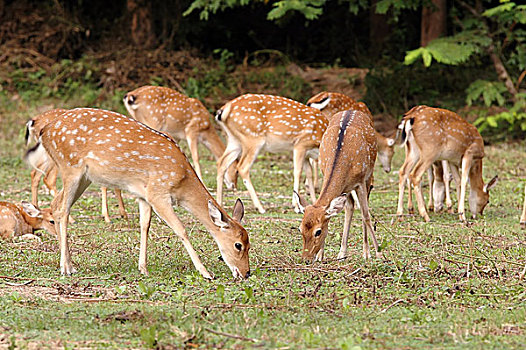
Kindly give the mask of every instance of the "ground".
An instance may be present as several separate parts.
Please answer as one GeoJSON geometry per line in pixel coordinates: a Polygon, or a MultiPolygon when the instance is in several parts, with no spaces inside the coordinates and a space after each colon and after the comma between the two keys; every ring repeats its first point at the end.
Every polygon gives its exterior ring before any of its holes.
{"type": "MultiPolygon", "coordinates": [[[[361,253],[361,216],[357,210],[352,226],[349,258],[337,261],[343,213],[331,220],[325,262],[305,265],[300,259],[301,239],[298,228],[302,216],[293,212],[290,201],[292,189],[292,163],[289,155],[261,155],[252,171],[252,180],[268,213],[261,215],[255,210],[241,183],[237,193],[227,192],[225,206],[230,212],[237,196],[245,202],[247,212],[244,225],[249,232],[251,244],[250,257],[252,275],[247,281],[234,281],[226,265],[218,260],[219,252],[211,237],[197,221],[182,208],[176,208],[188,231],[193,244],[208,270],[216,276],[213,281],[204,280],[193,267],[188,255],[171,230],[157,219],[153,221],[149,249],[149,277],[142,276],[137,269],[139,237],[137,204],[128,194],[125,198],[130,217],[126,220],[117,217],[116,200],[111,196],[112,224],[105,224],[100,215],[100,193],[93,185],[74,206],[73,215],[76,221],[71,227],[72,258],[79,273],[69,278],[59,275],[59,253],[56,238],[43,233],[40,241],[2,241],[0,247],[0,348],[194,348],[335,348],[350,349],[373,348],[520,348],[524,347],[526,326],[526,282],[517,278],[526,263],[524,233],[518,224],[526,169],[523,164],[525,147],[523,143],[487,145],[483,172],[486,181],[498,172],[500,181],[493,193],[484,217],[463,225],[451,214],[432,214],[430,224],[415,216],[407,216],[402,224],[390,225],[396,206],[398,176],[396,171],[386,175],[377,163],[374,188],[369,200],[384,259],[363,260],[361,253]]],[[[21,151],[3,151],[0,169],[1,198],[16,201],[30,198],[29,169],[20,160],[21,151]]],[[[209,154],[203,157],[204,181],[211,192],[215,192],[215,163],[209,154]]],[[[392,169],[398,169],[403,161],[403,149],[397,148],[392,169]]],[[[4,144],[21,144],[21,134],[12,140],[3,140],[4,144]]],[[[50,196],[41,194],[42,206],[49,204],[50,196]]]]}

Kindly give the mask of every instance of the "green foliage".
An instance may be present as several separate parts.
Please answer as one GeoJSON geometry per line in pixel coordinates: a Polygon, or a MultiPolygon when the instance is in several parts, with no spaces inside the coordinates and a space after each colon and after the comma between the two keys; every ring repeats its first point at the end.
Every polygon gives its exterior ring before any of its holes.
{"type": "Polygon", "coordinates": [[[487,107],[491,106],[495,102],[497,102],[499,106],[503,106],[506,100],[504,96],[507,90],[504,83],[500,82],[481,80],[479,79],[472,83],[466,90],[467,94],[466,101],[470,107],[473,103],[473,102],[481,98],[482,98],[484,102],[487,107]]]}
{"type": "Polygon", "coordinates": [[[273,4],[273,9],[268,13],[267,18],[270,20],[275,20],[279,19],[283,17],[290,11],[297,11],[301,13],[307,20],[313,20],[318,18],[322,14],[323,10],[321,7],[326,3],[326,0],[281,0],[283,1],[278,1],[273,4]]]}
{"type": "MultiPolygon", "coordinates": [[[[508,110],[493,114],[489,114],[485,113],[478,118],[474,123],[482,135],[494,141],[514,138],[523,139],[526,134],[526,93],[518,93],[516,102],[508,110]]],[[[487,107],[492,104],[486,103],[487,107]]]]}
{"type": "Polygon", "coordinates": [[[439,63],[454,65],[465,63],[472,55],[480,53],[491,43],[491,38],[481,35],[480,31],[472,30],[474,31],[465,31],[450,37],[436,39],[430,42],[426,47],[422,47],[414,50],[408,51],[404,60],[404,64],[409,65],[414,63],[418,58],[422,57],[425,67],[429,67],[434,59],[439,63]]]}
{"type": "Polygon", "coordinates": [[[210,14],[215,14],[219,11],[223,11],[228,8],[231,8],[239,6],[245,6],[249,4],[251,0],[196,0],[191,3],[188,9],[183,12],[183,16],[189,16],[193,11],[200,10],[200,14],[199,15],[201,20],[208,20],[210,14]]]}

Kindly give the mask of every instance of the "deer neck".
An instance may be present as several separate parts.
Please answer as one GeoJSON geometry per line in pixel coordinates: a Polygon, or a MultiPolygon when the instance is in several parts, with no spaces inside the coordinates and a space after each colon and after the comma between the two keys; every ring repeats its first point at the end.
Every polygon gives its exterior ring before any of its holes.
{"type": "Polygon", "coordinates": [[[203,144],[207,147],[214,156],[216,160],[220,158],[224,152],[225,148],[223,141],[222,141],[212,125],[208,129],[203,131],[201,134],[203,144]]]}
{"type": "Polygon", "coordinates": [[[477,195],[481,194],[483,191],[484,186],[484,182],[482,176],[482,159],[474,159],[473,162],[472,166],[470,169],[469,173],[470,185],[471,191],[477,193],[477,195]]]}
{"type": "Polygon", "coordinates": [[[25,211],[20,209],[17,206],[17,209],[20,215],[22,220],[19,222],[22,233],[23,234],[30,233],[34,233],[35,230],[39,228],[39,219],[34,217],[29,216],[25,211]]]}

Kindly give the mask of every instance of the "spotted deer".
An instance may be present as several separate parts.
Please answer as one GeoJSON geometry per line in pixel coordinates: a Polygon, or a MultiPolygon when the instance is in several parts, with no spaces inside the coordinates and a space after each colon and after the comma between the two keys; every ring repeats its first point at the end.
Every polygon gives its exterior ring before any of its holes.
{"type": "Polygon", "coordinates": [[[19,204],[9,203],[11,202],[0,201],[0,238],[9,239],[16,237],[30,238],[34,236],[35,231],[43,229],[56,237],[55,224],[51,211],[51,209],[40,209],[28,202],[23,201],[19,204]]]}
{"type": "MultiPolygon", "coordinates": [[[[225,146],[216,131],[210,119],[211,115],[202,103],[197,99],[188,97],[170,88],[155,86],[143,86],[125,94],[123,100],[126,108],[132,117],[154,129],[168,134],[177,139],[183,139],[187,141],[194,167],[198,176],[202,180],[201,168],[199,163],[198,142],[204,144],[211,152],[217,160],[224,152],[225,146]]],[[[237,179],[236,167],[234,166],[229,169],[225,178],[225,183],[228,189],[234,189],[237,179]]]]}
{"type": "Polygon", "coordinates": [[[42,147],[58,166],[63,180],[63,187],[53,201],[51,206],[58,230],[61,256],[60,263],[61,273],[67,275],[75,272],[70,255],[67,233],[68,218],[71,207],[92,182],[125,190],[138,197],[140,217],[140,242],[139,271],[147,275],[147,242],[152,210],[170,226],[181,240],[197,270],[206,278],[211,278],[189,240],[183,224],[173,210],[172,204],[177,203],[191,212],[209,231],[217,243],[223,259],[235,277],[248,277],[250,272],[248,252],[250,247],[248,235],[240,223],[245,209],[240,199],[235,204],[232,218],[216,202],[199,179],[185,156],[172,138],[124,115],[99,109],[77,108],[61,115],[42,129],[39,146],[28,153],[28,159],[42,147]]]}
{"type": "Polygon", "coordinates": [[[484,147],[482,138],[476,128],[467,122],[455,113],[447,110],[425,106],[417,106],[405,114],[401,122],[402,138],[406,145],[406,157],[399,174],[399,193],[397,215],[398,219],[402,220],[403,210],[403,194],[406,180],[409,179],[416,196],[419,212],[426,222],[430,220],[425,205],[420,186],[420,182],[423,174],[435,161],[446,160],[454,166],[460,168],[461,174],[458,212],[460,220],[466,222],[465,207],[465,195],[468,179],[470,183],[469,205],[473,218],[482,213],[489,200],[489,190],[496,184],[498,177],[496,176],[485,185],[482,176],[482,160],[484,156],[484,147]]]}
{"type": "Polygon", "coordinates": [[[520,220],[520,224],[523,229],[526,229],[526,185],[525,188],[525,196],[524,201],[522,214],[520,220]]]}
{"type": "MultiPolygon", "coordinates": [[[[38,206],[38,189],[41,177],[43,177],[43,182],[50,192],[53,197],[57,194],[56,184],[58,176],[58,168],[45,152],[40,152],[37,157],[35,153],[32,158],[31,184],[32,204],[38,206]]],[[[26,133],[25,135],[27,147],[30,143],[38,141],[38,136],[45,125],[51,122],[68,110],[64,109],[54,109],[45,112],[33,118],[26,123],[26,133]]],[[[107,197],[107,187],[101,187],[102,201],[102,215],[106,222],[110,222],[107,197]]],[[[118,203],[120,216],[127,219],[127,214],[125,208],[121,192],[119,189],[115,189],[115,193],[118,203]]]]}
{"type": "MultiPolygon", "coordinates": [[[[358,110],[367,114],[372,119],[372,114],[365,103],[356,101],[350,97],[341,93],[324,91],[315,95],[308,100],[306,105],[319,109],[328,120],[336,113],[347,110],[358,110]]],[[[386,137],[375,130],[375,135],[377,142],[378,152],[377,156],[385,172],[391,172],[391,164],[394,153],[394,149],[395,139],[386,137]]]]}
{"type": "Polygon", "coordinates": [[[320,165],[324,178],[319,199],[312,205],[307,205],[306,201],[298,194],[294,194],[295,199],[304,215],[300,228],[303,239],[303,246],[302,257],[310,262],[314,259],[318,261],[323,260],[325,240],[328,234],[328,227],[329,219],[345,209],[344,229],[338,259],[346,258],[347,254],[348,236],[354,209],[354,200],[350,194],[354,190],[357,194],[362,215],[363,231],[363,255],[365,259],[370,259],[370,253],[367,234],[371,235],[377,257],[381,257],[376,237],[371,222],[368,204],[368,196],[371,186],[377,151],[375,132],[369,115],[357,110],[348,110],[343,112],[339,112],[331,117],[328,128],[323,137],[319,152],[320,165]]]}
{"type": "MultiPolygon", "coordinates": [[[[225,152],[218,160],[217,185],[217,201],[222,204],[222,183],[226,171],[236,159],[240,159],[237,168],[255,206],[261,214],[265,212],[250,179],[250,169],[260,151],[265,150],[271,152],[293,151],[294,181],[294,191],[299,192],[299,184],[303,166],[310,169],[307,158],[317,158],[317,153],[320,142],[327,125],[327,120],[318,110],[284,97],[259,94],[244,94],[225,104],[216,114],[216,119],[227,135],[227,146],[225,152]]],[[[312,200],[315,200],[314,187],[312,183],[308,186],[312,200]]],[[[293,199],[294,210],[298,212],[299,208],[293,199]]],[[[307,174],[308,182],[311,177],[307,174]]]]}

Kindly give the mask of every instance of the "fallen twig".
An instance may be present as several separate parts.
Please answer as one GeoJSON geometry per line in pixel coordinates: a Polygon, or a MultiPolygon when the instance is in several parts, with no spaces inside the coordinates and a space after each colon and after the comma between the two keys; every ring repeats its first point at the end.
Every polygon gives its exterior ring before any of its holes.
{"type": "Polygon", "coordinates": [[[243,336],[231,334],[223,332],[213,330],[209,328],[204,328],[204,330],[214,334],[224,336],[230,338],[236,339],[253,342],[259,342],[259,340],[252,338],[248,338],[243,336]]]}

